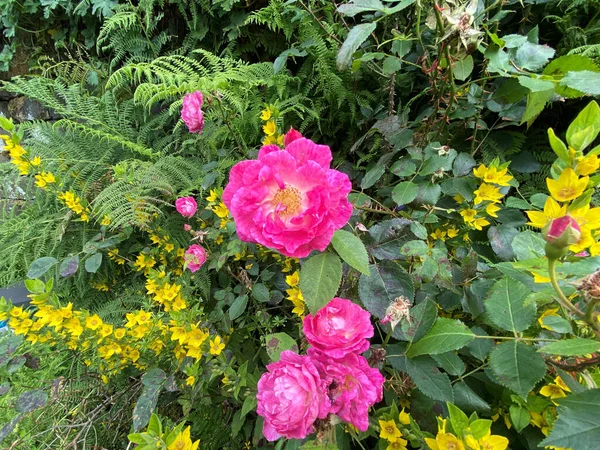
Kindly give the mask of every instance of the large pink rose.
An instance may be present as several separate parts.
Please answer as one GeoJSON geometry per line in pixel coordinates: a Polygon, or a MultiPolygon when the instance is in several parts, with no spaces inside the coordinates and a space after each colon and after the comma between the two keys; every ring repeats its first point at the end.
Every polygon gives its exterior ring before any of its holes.
{"type": "Polygon", "coordinates": [[[201,108],[203,104],[203,97],[201,91],[196,91],[186,95],[183,100],[183,105],[181,113],[181,117],[191,133],[202,133],[204,122],[203,112],[201,108]]]}
{"type": "Polygon", "coordinates": [[[206,250],[198,244],[192,244],[186,251],[184,257],[185,263],[185,267],[192,272],[196,272],[206,262],[207,256],[206,250]]]}
{"type": "Polygon", "coordinates": [[[193,197],[181,197],[176,200],[175,205],[177,210],[183,217],[190,218],[194,215],[197,209],[197,203],[193,197]]]}
{"type": "Polygon", "coordinates": [[[317,369],[309,357],[300,355],[288,350],[281,353],[280,361],[267,365],[268,372],[263,374],[259,380],[257,397],[258,401],[257,413],[264,418],[263,433],[267,440],[274,441],[281,437],[302,439],[314,431],[313,424],[317,418],[323,419],[328,415],[331,404],[326,392],[325,381],[321,379],[317,369]]]}
{"type": "Polygon", "coordinates": [[[222,198],[234,218],[239,238],[244,241],[258,243],[276,250],[289,257],[302,258],[315,249],[322,251],[328,246],[335,231],[346,224],[352,213],[352,207],[347,198],[352,186],[347,175],[329,168],[332,158],[329,146],[319,145],[306,138],[298,138],[289,143],[283,151],[276,144],[262,147],[256,160],[247,160],[237,163],[231,170],[228,184],[225,189],[222,198]]]}
{"type": "Polygon", "coordinates": [[[370,345],[368,339],[374,335],[374,330],[370,320],[371,314],[349,300],[340,298],[335,298],[314,315],[307,315],[303,322],[303,330],[310,345],[325,354],[333,358],[341,358],[350,353],[361,353],[367,350],[370,345]]]}
{"type": "Polygon", "coordinates": [[[367,430],[369,425],[368,409],[383,398],[383,384],[385,379],[378,369],[370,367],[366,359],[362,356],[350,352],[341,359],[334,359],[310,347],[308,354],[324,379],[329,387],[328,395],[332,402],[330,412],[338,415],[343,421],[348,422],[355,426],[359,431],[363,432],[367,430]]]}

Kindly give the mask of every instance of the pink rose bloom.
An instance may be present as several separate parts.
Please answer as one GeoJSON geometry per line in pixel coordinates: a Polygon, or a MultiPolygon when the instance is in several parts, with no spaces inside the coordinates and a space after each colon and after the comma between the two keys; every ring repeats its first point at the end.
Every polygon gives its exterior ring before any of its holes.
{"type": "Polygon", "coordinates": [[[343,421],[348,422],[355,426],[359,431],[364,432],[369,428],[368,409],[383,398],[383,386],[385,379],[378,369],[370,367],[366,359],[362,356],[350,353],[340,359],[332,359],[328,356],[312,348],[308,350],[308,355],[312,360],[329,387],[328,395],[332,402],[330,412],[338,415],[343,421]]]}
{"type": "Polygon", "coordinates": [[[347,198],[352,186],[347,175],[329,168],[332,158],[329,147],[316,144],[307,138],[300,138],[293,141],[282,151],[276,144],[262,147],[256,160],[247,160],[237,163],[231,170],[228,184],[223,193],[222,199],[234,218],[239,238],[244,241],[257,243],[276,250],[289,257],[304,258],[313,250],[323,251],[329,244],[334,232],[346,224],[352,213],[352,207],[347,198]]]}
{"type": "Polygon", "coordinates": [[[182,118],[191,133],[202,133],[204,122],[203,112],[201,108],[203,104],[203,97],[201,91],[195,91],[184,96],[183,105],[181,113],[182,118]]]}
{"type": "Polygon", "coordinates": [[[305,317],[303,323],[303,330],[310,345],[332,358],[341,358],[350,353],[358,354],[367,350],[370,345],[368,339],[374,335],[374,330],[370,320],[370,313],[348,299],[334,298],[323,308],[317,312],[314,316],[310,314],[305,317]]]}
{"type": "Polygon", "coordinates": [[[181,197],[176,200],[175,205],[177,210],[183,217],[190,218],[194,215],[197,209],[197,203],[193,197],[181,197]]]}
{"type": "Polygon", "coordinates": [[[287,350],[281,353],[280,361],[267,365],[268,372],[263,374],[259,380],[257,397],[258,401],[257,413],[264,418],[263,433],[267,440],[274,441],[281,437],[302,439],[314,431],[313,424],[317,418],[324,419],[328,415],[331,404],[326,391],[325,382],[321,378],[317,369],[310,358],[306,356],[301,356],[291,351],[287,350]]]}
{"type": "Polygon", "coordinates": [[[290,128],[290,129],[284,136],[284,146],[286,147],[292,142],[303,137],[301,133],[296,130],[292,128],[290,128]]]}
{"type": "Polygon", "coordinates": [[[192,272],[196,272],[206,262],[207,256],[206,250],[198,244],[192,244],[186,251],[184,256],[185,264],[186,268],[192,272]]]}

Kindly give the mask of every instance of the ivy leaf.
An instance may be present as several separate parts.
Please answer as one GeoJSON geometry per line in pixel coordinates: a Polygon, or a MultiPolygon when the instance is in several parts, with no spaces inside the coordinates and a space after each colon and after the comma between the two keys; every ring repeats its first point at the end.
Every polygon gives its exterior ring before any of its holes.
{"type": "Polygon", "coordinates": [[[342,230],[337,230],[334,234],[331,242],[338,255],[348,264],[362,273],[366,275],[370,274],[368,254],[366,249],[361,240],[352,233],[342,230]]]}
{"type": "Polygon", "coordinates": [[[467,345],[475,339],[474,333],[464,324],[460,321],[446,318],[438,318],[433,326],[426,335],[413,345],[407,352],[408,356],[411,357],[428,354],[431,355],[444,353],[450,351],[459,349],[467,345]]]}
{"type": "Polygon", "coordinates": [[[535,319],[536,313],[536,308],[533,303],[525,304],[525,299],[530,293],[529,288],[523,284],[515,280],[505,277],[494,284],[485,301],[486,314],[490,321],[495,325],[506,331],[519,332],[523,331],[528,328],[535,319]]]}
{"type": "Polygon", "coordinates": [[[369,312],[380,319],[384,318],[388,307],[398,296],[403,296],[411,300],[414,298],[414,289],[413,282],[410,276],[402,267],[395,263],[390,261],[384,261],[379,264],[370,266],[370,276],[361,275],[359,282],[359,296],[363,304],[369,312]]]}
{"type": "Polygon", "coordinates": [[[538,352],[563,356],[580,356],[600,351],[600,342],[594,340],[581,338],[576,337],[576,338],[554,342],[547,345],[538,350],[538,352]]]}
{"type": "Polygon", "coordinates": [[[586,450],[597,448],[600,437],[600,408],[597,407],[600,403],[600,389],[593,389],[585,392],[554,400],[558,405],[558,417],[549,436],[539,446],[569,447],[575,450],[586,450]]]}
{"type": "Polygon", "coordinates": [[[338,69],[341,70],[345,70],[350,64],[354,53],[376,28],[376,22],[371,23],[366,23],[357,25],[352,28],[338,53],[336,60],[338,69]]]}
{"type": "Polygon", "coordinates": [[[496,347],[490,354],[489,362],[492,372],[496,377],[498,382],[525,398],[539,380],[545,375],[546,367],[544,360],[536,351],[533,347],[514,340],[505,342],[496,347]]]}
{"type": "Polygon", "coordinates": [[[340,284],[342,276],[342,267],[340,259],[334,253],[326,252],[311,257],[306,260],[302,266],[300,276],[300,287],[309,310],[313,315],[326,305],[336,294],[340,284]]]}

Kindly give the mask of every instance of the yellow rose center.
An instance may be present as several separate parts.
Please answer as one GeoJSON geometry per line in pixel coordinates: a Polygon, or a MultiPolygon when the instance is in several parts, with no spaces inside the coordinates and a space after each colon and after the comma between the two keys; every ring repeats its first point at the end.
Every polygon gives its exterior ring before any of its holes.
{"type": "Polygon", "coordinates": [[[299,212],[302,206],[302,194],[298,189],[292,186],[287,186],[283,189],[279,189],[275,194],[272,200],[273,204],[280,216],[287,217],[295,215],[299,212]]]}

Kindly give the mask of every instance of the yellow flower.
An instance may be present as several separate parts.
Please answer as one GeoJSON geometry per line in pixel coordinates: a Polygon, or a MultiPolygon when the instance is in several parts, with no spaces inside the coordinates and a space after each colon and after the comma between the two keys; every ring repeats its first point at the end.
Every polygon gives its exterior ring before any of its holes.
{"type": "Polygon", "coordinates": [[[586,205],[586,206],[572,210],[568,214],[576,221],[580,228],[584,227],[589,230],[594,230],[600,228],[600,207],[590,208],[590,205],[586,205]]]}
{"type": "Polygon", "coordinates": [[[383,420],[379,420],[380,432],[380,438],[385,439],[391,442],[393,442],[402,437],[402,432],[398,429],[394,420],[385,421],[383,420]]]}
{"type": "Polygon", "coordinates": [[[446,230],[448,238],[450,238],[450,239],[455,237],[458,236],[459,232],[459,230],[453,227],[451,227],[446,230]]]}
{"type": "Polygon", "coordinates": [[[563,390],[567,392],[571,392],[570,388],[566,385],[560,376],[558,376],[554,379],[554,383],[563,390]]]}
{"type": "Polygon", "coordinates": [[[490,224],[485,218],[478,218],[469,224],[472,226],[476,229],[478,230],[482,230],[482,228],[490,224]]]}
{"type": "Polygon", "coordinates": [[[273,136],[277,131],[277,127],[275,121],[271,120],[270,119],[263,127],[263,132],[268,136],[273,136]]]}
{"type": "Polygon", "coordinates": [[[229,214],[229,210],[223,202],[220,202],[220,203],[212,208],[212,210],[218,217],[222,219],[227,218],[229,214]]]}
{"type": "Polygon", "coordinates": [[[509,441],[506,437],[498,435],[491,435],[491,432],[487,432],[489,433],[483,438],[479,440],[482,450],[504,450],[508,447],[509,441]]]}
{"type": "Polygon", "coordinates": [[[269,145],[273,145],[277,144],[277,137],[274,135],[270,136],[266,136],[263,140],[262,143],[264,146],[269,145]]]}
{"type": "Polygon", "coordinates": [[[112,334],[113,330],[113,326],[108,324],[102,324],[102,325],[100,328],[99,333],[102,338],[104,338],[112,334]]]}
{"type": "Polygon", "coordinates": [[[496,218],[499,216],[496,214],[501,208],[495,204],[494,203],[490,203],[486,208],[486,213],[490,216],[496,218]]]}
{"type": "Polygon", "coordinates": [[[103,323],[99,316],[97,314],[93,314],[95,315],[86,318],[86,328],[90,329],[95,331],[103,325],[103,323]]]}
{"type": "Polygon", "coordinates": [[[476,205],[484,201],[490,201],[494,203],[498,202],[504,195],[500,192],[498,187],[493,186],[490,184],[482,183],[479,189],[475,190],[474,193],[475,194],[474,203],[476,205]]]}
{"type": "Polygon", "coordinates": [[[387,450],[407,450],[406,446],[408,442],[407,440],[400,438],[399,438],[394,441],[390,442],[386,449],[387,450]]]}
{"type": "Polygon", "coordinates": [[[553,198],[558,201],[563,202],[568,202],[578,197],[583,193],[589,182],[589,177],[578,178],[574,170],[570,168],[566,168],[561,174],[558,180],[547,178],[547,186],[553,198]]]}
{"type": "Polygon", "coordinates": [[[586,176],[591,174],[597,171],[600,166],[600,158],[596,155],[591,155],[580,159],[575,169],[578,175],[586,176]]]}
{"type": "Polygon", "coordinates": [[[115,338],[120,339],[121,339],[125,336],[126,332],[126,329],[124,328],[119,328],[115,330],[114,333],[115,338]]]}
{"type": "Polygon", "coordinates": [[[111,221],[110,217],[107,215],[105,215],[99,225],[106,226],[110,225],[111,221]]]}
{"type": "MultiPolygon", "coordinates": [[[[596,243],[591,246],[590,245],[589,251],[590,249],[590,255],[594,257],[595,256],[600,256],[600,242],[596,242],[596,243]]],[[[598,316],[599,317],[600,319],[600,316],[598,316]]]]}
{"type": "Polygon", "coordinates": [[[295,287],[298,286],[300,280],[299,277],[299,273],[300,272],[296,271],[291,275],[287,275],[285,279],[287,284],[291,287],[295,287]]]}
{"type": "Polygon", "coordinates": [[[289,300],[294,304],[294,308],[291,312],[301,317],[305,314],[305,302],[301,291],[298,287],[294,287],[294,288],[286,290],[288,300],[289,300]]]}
{"type": "MultiPolygon", "coordinates": [[[[546,317],[560,317],[560,315],[556,314],[558,312],[559,308],[551,308],[544,311],[544,313],[538,318],[538,322],[542,329],[543,328],[551,331],[553,330],[549,327],[543,324],[543,319],[546,317]]],[[[548,281],[550,281],[549,278],[548,281]]]]}
{"type": "Polygon", "coordinates": [[[566,397],[565,393],[561,387],[555,384],[548,384],[540,389],[540,394],[546,397],[550,397],[553,401],[553,399],[566,397]]]}
{"type": "Polygon", "coordinates": [[[470,223],[474,221],[477,214],[477,211],[473,209],[466,209],[460,211],[460,215],[462,216],[465,223],[470,223]]]}
{"type": "Polygon", "coordinates": [[[567,214],[567,204],[561,207],[552,197],[548,197],[545,203],[543,212],[535,211],[525,211],[531,221],[526,224],[538,228],[542,228],[546,226],[548,222],[552,220],[557,218],[562,217],[567,214]]]}
{"type": "Polygon", "coordinates": [[[591,230],[587,226],[580,227],[580,233],[581,233],[579,241],[575,244],[569,246],[569,250],[575,253],[579,253],[589,247],[595,243],[591,230]]]}
{"type": "Polygon", "coordinates": [[[35,156],[30,162],[31,165],[36,167],[40,165],[41,163],[41,158],[39,156],[35,156]]]}
{"type": "Polygon", "coordinates": [[[193,386],[195,383],[195,377],[193,376],[189,376],[186,380],[186,384],[190,386],[193,386]]]}
{"type": "Polygon", "coordinates": [[[438,228],[434,231],[434,232],[430,234],[431,237],[437,240],[440,240],[445,241],[446,235],[447,233],[438,228]]]}
{"type": "Polygon", "coordinates": [[[410,415],[404,411],[406,409],[404,408],[403,407],[399,415],[399,420],[401,424],[405,425],[409,425],[410,423],[410,415]]]}
{"type": "Polygon", "coordinates": [[[501,186],[507,186],[510,184],[508,182],[514,178],[507,174],[508,169],[507,168],[500,170],[494,167],[487,168],[482,163],[478,168],[473,170],[475,177],[482,179],[487,183],[492,183],[501,186]]]}
{"type": "Polygon", "coordinates": [[[222,244],[224,239],[223,236],[224,235],[220,235],[215,239],[215,243],[218,245],[222,244]]]}
{"type": "Polygon", "coordinates": [[[460,204],[464,202],[465,200],[463,196],[459,194],[457,194],[452,198],[459,204],[460,204]]]}
{"type": "Polygon", "coordinates": [[[218,196],[217,191],[213,190],[210,190],[209,195],[206,199],[209,202],[216,202],[218,198],[218,196]]]}
{"type": "Polygon", "coordinates": [[[264,121],[269,121],[269,118],[270,120],[272,116],[272,112],[270,108],[270,107],[268,107],[261,111],[260,119],[264,121]]]}
{"type": "Polygon", "coordinates": [[[465,450],[462,440],[457,439],[457,437],[450,433],[446,433],[438,432],[435,440],[430,438],[425,438],[427,445],[433,450],[465,450]]]}
{"type": "Polygon", "coordinates": [[[36,185],[41,188],[45,188],[48,184],[51,184],[56,182],[56,180],[53,174],[48,172],[40,172],[42,173],[35,176],[36,181],[36,185]]]}
{"type": "Polygon", "coordinates": [[[551,280],[550,278],[546,276],[536,272],[532,272],[532,273],[534,277],[534,283],[544,283],[551,282],[551,280]]]}
{"type": "Polygon", "coordinates": [[[220,336],[216,336],[213,340],[210,341],[210,349],[209,353],[213,355],[219,355],[225,347],[225,344],[221,342],[221,340],[220,336]]]}
{"type": "Polygon", "coordinates": [[[197,441],[193,444],[190,437],[190,427],[188,426],[183,432],[177,435],[175,439],[167,448],[167,450],[197,450],[199,445],[200,441],[197,441]]]}
{"type": "Polygon", "coordinates": [[[165,251],[167,251],[169,253],[173,251],[175,247],[174,244],[170,243],[167,243],[164,247],[165,251]]]}

